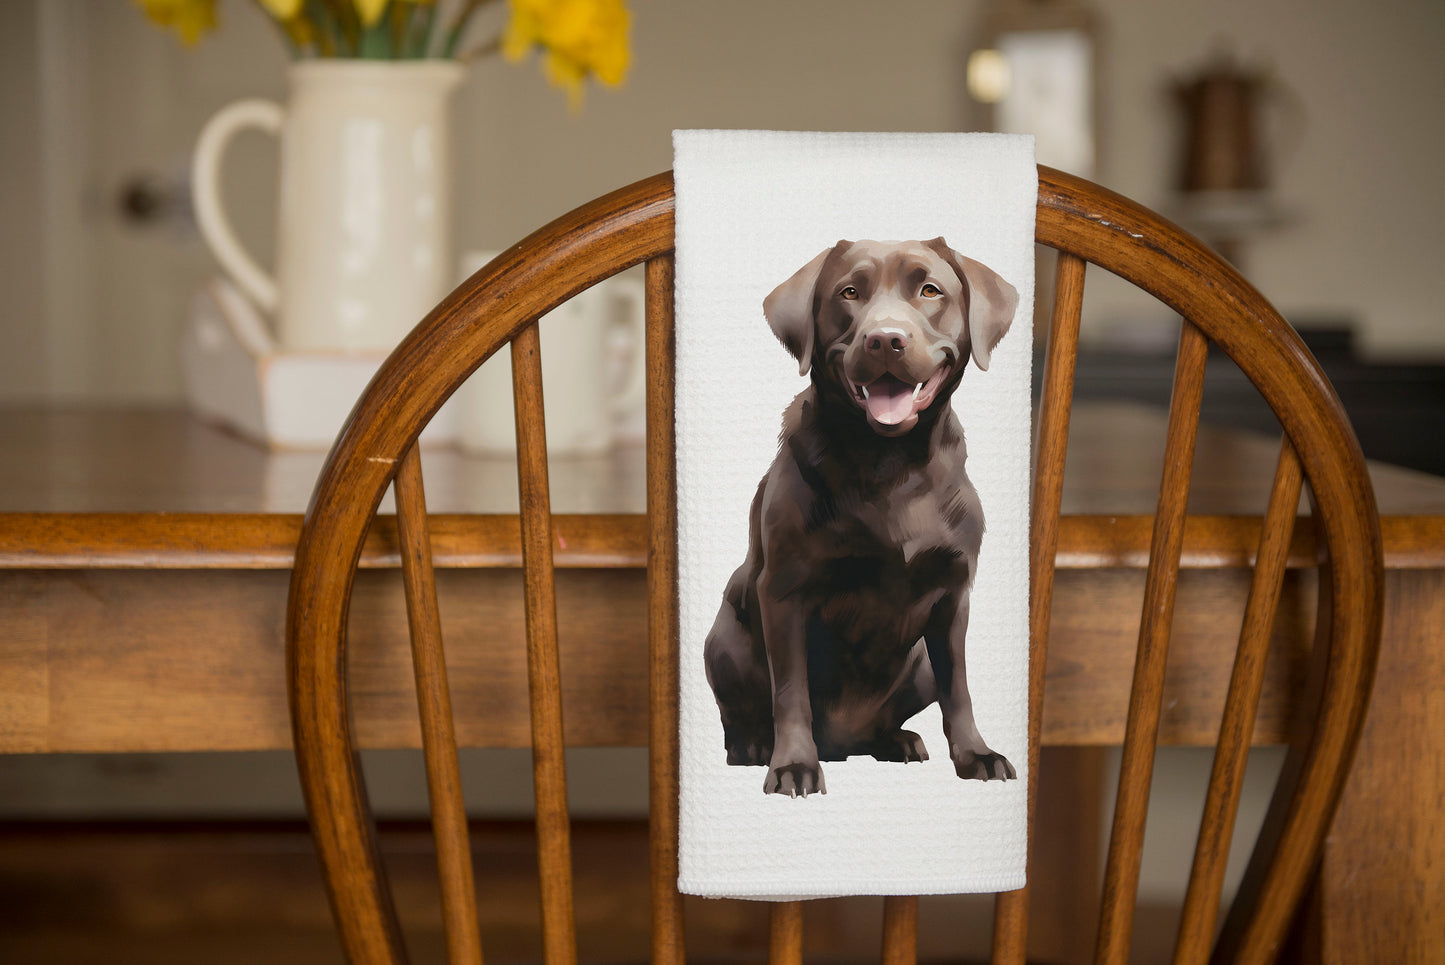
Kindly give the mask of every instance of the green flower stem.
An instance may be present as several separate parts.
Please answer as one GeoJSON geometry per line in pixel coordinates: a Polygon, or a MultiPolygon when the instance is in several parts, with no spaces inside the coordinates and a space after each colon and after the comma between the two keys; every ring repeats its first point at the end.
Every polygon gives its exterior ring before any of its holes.
{"type": "Polygon", "coordinates": [[[362,59],[389,59],[391,55],[391,28],[384,18],[375,25],[362,31],[358,53],[362,59]]]}
{"type": "Polygon", "coordinates": [[[410,11],[414,9],[414,4],[398,2],[392,2],[386,12],[390,16],[384,16],[383,20],[389,20],[390,24],[388,35],[388,51],[386,57],[399,58],[405,56],[405,49],[408,32],[410,11]]]}
{"type": "Polygon", "coordinates": [[[435,4],[419,7],[412,19],[410,35],[400,55],[404,57],[415,59],[426,58],[430,50],[433,31],[436,24],[436,9],[435,4]]]}
{"type": "Polygon", "coordinates": [[[351,0],[317,0],[318,7],[323,11],[318,20],[318,24],[324,23],[329,27],[334,38],[334,57],[353,57],[359,55],[362,29],[354,7],[351,0]]]}
{"type": "Polygon", "coordinates": [[[323,57],[335,57],[337,53],[337,39],[335,35],[335,23],[322,0],[304,0],[303,15],[311,26],[317,55],[323,57]]]}
{"type": "Polygon", "coordinates": [[[468,0],[467,4],[456,17],[447,33],[441,56],[447,58],[455,58],[458,45],[472,16],[482,7],[496,0],[468,0]]]}

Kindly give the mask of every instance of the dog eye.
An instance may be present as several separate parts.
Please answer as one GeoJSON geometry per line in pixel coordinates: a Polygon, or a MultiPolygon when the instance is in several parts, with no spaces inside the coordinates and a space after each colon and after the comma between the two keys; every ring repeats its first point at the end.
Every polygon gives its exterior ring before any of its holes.
{"type": "Polygon", "coordinates": [[[940,297],[943,293],[938,287],[931,283],[927,283],[921,287],[920,293],[923,297],[930,298],[935,298],[940,297]]]}
{"type": "Polygon", "coordinates": [[[844,300],[856,300],[859,296],[857,289],[851,285],[841,290],[839,294],[844,300]]]}

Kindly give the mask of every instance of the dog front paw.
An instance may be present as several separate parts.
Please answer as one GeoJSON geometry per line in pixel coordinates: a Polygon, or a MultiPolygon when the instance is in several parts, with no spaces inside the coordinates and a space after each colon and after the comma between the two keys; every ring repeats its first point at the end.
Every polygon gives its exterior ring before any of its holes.
{"type": "Polygon", "coordinates": [[[765,794],[785,794],[790,797],[805,796],[811,793],[827,793],[821,769],[817,761],[780,764],[770,766],[763,789],[765,794]]]}
{"type": "Polygon", "coordinates": [[[1015,769],[1004,756],[986,748],[979,752],[966,750],[958,752],[954,757],[956,773],[959,778],[970,780],[1008,780],[1017,778],[1015,769]]]}

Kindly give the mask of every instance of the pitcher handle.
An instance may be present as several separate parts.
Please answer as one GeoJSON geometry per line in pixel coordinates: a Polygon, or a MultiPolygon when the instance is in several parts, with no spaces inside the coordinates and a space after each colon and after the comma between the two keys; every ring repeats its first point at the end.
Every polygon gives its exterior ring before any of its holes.
{"type": "Polygon", "coordinates": [[[278,289],[275,279],[261,267],[241,245],[223,211],[219,187],[221,159],[232,136],[247,128],[257,128],[279,137],[284,119],[284,109],[274,102],[257,99],[237,101],[218,112],[203,128],[196,147],[192,169],[192,190],[197,222],[203,237],[223,268],[236,284],[263,311],[274,313],[278,304],[278,289]]]}

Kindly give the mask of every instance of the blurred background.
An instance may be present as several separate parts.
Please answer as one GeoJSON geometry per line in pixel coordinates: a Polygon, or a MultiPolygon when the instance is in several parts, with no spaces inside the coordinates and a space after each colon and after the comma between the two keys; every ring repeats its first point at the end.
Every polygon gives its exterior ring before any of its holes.
{"type": "MultiPolygon", "coordinates": [[[[1248,276],[1291,320],[1329,318],[1355,327],[1360,351],[1375,358],[1445,354],[1445,275],[1436,266],[1445,199],[1436,175],[1445,140],[1439,92],[1445,89],[1445,6],[1430,0],[1224,0],[1214,3],[1095,0],[1097,181],[1165,212],[1176,200],[1186,132],[1175,86],[1227,51],[1246,69],[1266,73],[1281,93],[1260,96],[1260,139],[1280,217],[1249,239],[1244,259],[1248,276]]],[[[188,297],[215,265],[193,227],[184,186],[197,131],[210,116],[231,100],[255,95],[284,101],[286,57],[265,16],[255,4],[221,0],[220,28],[189,49],[152,27],[132,4],[115,0],[6,0],[0,46],[0,211],[0,276],[9,306],[0,329],[0,400],[178,403],[182,388],[176,345],[188,297]]],[[[491,58],[474,65],[453,104],[456,127],[456,249],[499,249],[582,201],[671,166],[671,130],[692,127],[905,131],[968,130],[987,124],[986,108],[970,96],[965,78],[970,53],[989,42],[989,5],[959,0],[686,3],[634,0],[631,70],[622,89],[591,89],[580,112],[534,68],[491,58]]],[[[242,240],[267,264],[274,244],[276,149],[268,138],[248,134],[235,146],[225,170],[224,188],[242,240]]],[[[1093,282],[1084,337],[1102,340],[1157,310],[1093,282]]]]}

